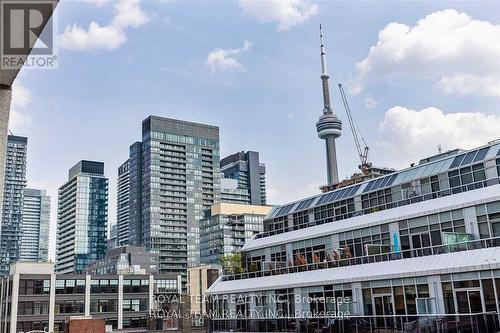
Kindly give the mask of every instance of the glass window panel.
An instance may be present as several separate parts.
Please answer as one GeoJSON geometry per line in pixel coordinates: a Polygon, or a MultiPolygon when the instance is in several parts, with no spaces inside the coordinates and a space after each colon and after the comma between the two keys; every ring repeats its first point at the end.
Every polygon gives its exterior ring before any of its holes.
{"type": "Polygon", "coordinates": [[[398,174],[393,174],[390,178],[387,184],[385,185],[387,186],[391,186],[396,178],[397,178],[398,174]]]}
{"type": "Polygon", "coordinates": [[[473,161],[476,162],[482,160],[484,160],[490,148],[491,147],[486,147],[481,149],[480,149],[475,157],[473,161]]]}
{"type": "Polygon", "coordinates": [[[477,152],[478,151],[475,151],[467,153],[461,164],[461,165],[465,165],[471,163],[473,160],[477,152]]]}
{"type": "Polygon", "coordinates": [[[405,171],[398,173],[396,178],[393,183],[395,185],[401,184],[404,180],[405,179],[408,172],[409,171],[405,171]]]}
{"type": "Polygon", "coordinates": [[[461,154],[463,155],[456,156],[450,166],[450,168],[454,168],[459,166],[462,162],[465,157],[466,154],[461,154]]]}
{"type": "Polygon", "coordinates": [[[492,157],[500,155],[500,144],[495,144],[497,145],[492,146],[489,151],[485,158],[486,160],[492,158],[492,157]]]}
{"type": "Polygon", "coordinates": [[[494,288],[492,279],[485,279],[481,281],[481,282],[483,290],[484,299],[485,303],[486,311],[496,311],[496,304],[494,288]]]}
{"type": "Polygon", "coordinates": [[[375,182],[376,181],[370,181],[366,187],[365,188],[363,192],[364,193],[370,191],[372,187],[375,182]]]}
{"type": "Polygon", "coordinates": [[[423,177],[427,177],[434,173],[433,172],[433,171],[438,164],[439,163],[431,163],[426,166],[421,175],[422,179],[423,177]]]}
{"type": "Polygon", "coordinates": [[[438,174],[445,171],[449,170],[452,163],[454,159],[452,158],[451,158],[438,162],[438,164],[434,170],[433,172],[434,174],[438,174]]]}

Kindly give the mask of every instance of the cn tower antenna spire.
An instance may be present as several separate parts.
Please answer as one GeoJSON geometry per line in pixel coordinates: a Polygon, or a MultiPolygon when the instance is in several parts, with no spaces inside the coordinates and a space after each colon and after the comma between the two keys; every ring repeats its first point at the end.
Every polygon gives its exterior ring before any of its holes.
{"type": "Polygon", "coordinates": [[[322,72],[320,77],[322,81],[323,102],[324,104],[323,109],[323,113],[316,124],[317,133],[320,138],[325,140],[326,146],[327,175],[328,187],[339,183],[335,140],[341,136],[342,123],[333,112],[330,101],[329,86],[329,76],[327,70],[326,52],[324,44],[321,24],[320,23],[321,61],[321,68],[322,72]]]}
{"type": "Polygon", "coordinates": [[[329,85],[329,77],[327,69],[326,53],[323,40],[322,27],[320,23],[320,31],[321,53],[321,66],[322,72],[321,77],[323,89],[323,97],[324,105],[323,114],[331,114],[333,113],[330,102],[329,85]]]}

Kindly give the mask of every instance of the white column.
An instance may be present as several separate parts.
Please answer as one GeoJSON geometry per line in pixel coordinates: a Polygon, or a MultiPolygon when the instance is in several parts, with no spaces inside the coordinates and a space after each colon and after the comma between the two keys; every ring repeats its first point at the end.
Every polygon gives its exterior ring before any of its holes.
{"type": "Polygon", "coordinates": [[[339,236],[338,234],[334,234],[330,236],[332,245],[332,249],[335,250],[340,247],[340,243],[339,236]]]}
{"type": "Polygon", "coordinates": [[[264,249],[265,253],[265,261],[271,261],[271,250],[269,247],[264,249]]]}
{"type": "Polygon", "coordinates": [[[362,293],[362,285],[359,281],[355,283],[351,283],[351,287],[353,296],[352,297],[352,301],[355,302],[356,306],[356,313],[351,313],[351,315],[358,315],[363,316],[364,314],[364,307],[362,293]]]}
{"type": "Polygon", "coordinates": [[[149,311],[151,314],[151,311],[154,307],[154,277],[153,275],[149,275],[149,311]]]}
{"type": "MultiPolygon", "coordinates": [[[[10,284],[10,279],[11,278],[7,277],[7,281],[5,293],[6,293],[5,301],[4,303],[5,311],[8,311],[8,292],[10,284]]],[[[4,318],[4,322],[3,333],[6,333],[7,331],[7,314],[4,318]]]]}
{"type": "Polygon", "coordinates": [[[86,275],[85,292],[85,316],[90,316],[90,301],[91,283],[91,277],[90,275],[86,275]]]}
{"type": "Polygon", "coordinates": [[[446,313],[443,295],[443,293],[441,281],[441,277],[438,275],[434,276],[430,276],[427,278],[429,290],[429,297],[431,298],[435,298],[436,302],[436,313],[438,314],[442,314],[446,313]]]}
{"type": "Polygon", "coordinates": [[[55,316],[55,299],[56,279],[56,274],[52,273],[50,277],[50,284],[49,305],[49,322],[48,326],[49,332],[54,332],[55,316]]]}
{"type": "Polygon", "coordinates": [[[301,312],[306,311],[309,309],[305,309],[304,303],[302,301],[302,289],[300,288],[294,288],[294,308],[296,312],[298,312],[303,313],[301,312]]]}
{"type": "Polygon", "coordinates": [[[178,292],[179,296],[182,295],[182,275],[178,274],[180,275],[177,275],[177,280],[178,292]]]}
{"type": "Polygon", "coordinates": [[[119,275],[118,278],[118,325],[118,329],[123,329],[123,275],[119,275]]]}
{"type": "MultiPolygon", "coordinates": [[[[4,295],[4,282],[7,281],[8,277],[8,276],[4,279],[0,279],[1,286],[0,289],[0,324],[3,318],[3,313],[4,307],[3,303],[4,297],[6,300],[6,295],[4,295]]],[[[1,324],[0,326],[1,328],[1,324]]]]}
{"type": "Polygon", "coordinates": [[[496,165],[496,161],[497,160],[493,159],[484,162],[486,177],[487,180],[499,177],[500,175],[497,170],[496,165]]]}
{"type": "Polygon", "coordinates": [[[293,254],[293,248],[292,243],[288,243],[284,246],[286,247],[287,259],[287,266],[289,260],[292,264],[292,266],[294,261],[293,254]]]}
{"type": "Polygon", "coordinates": [[[10,328],[10,332],[17,332],[17,314],[18,308],[19,286],[19,281],[20,275],[17,273],[13,275],[12,280],[12,288],[11,305],[10,328]]]}
{"type": "Polygon", "coordinates": [[[3,85],[0,85],[0,175],[2,175],[0,178],[0,220],[1,220],[3,209],[4,181],[5,166],[6,152],[7,141],[8,125],[9,120],[12,91],[11,87],[3,85]]]}
{"type": "Polygon", "coordinates": [[[480,239],[480,235],[479,230],[476,213],[475,207],[469,207],[463,209],[463,213],[465,224],[466,233],[468,233],[474,235],[474,239],[480,239]]]}

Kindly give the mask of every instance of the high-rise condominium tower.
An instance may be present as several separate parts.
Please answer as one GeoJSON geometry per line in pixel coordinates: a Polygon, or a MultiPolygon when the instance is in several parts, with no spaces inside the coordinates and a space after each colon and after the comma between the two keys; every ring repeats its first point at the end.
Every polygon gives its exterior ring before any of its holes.
{"type": "Polygon", "coordinates": [[[249,204],[256,205],[266,205],[266,181],[265,174],[266,172],[265,165],[259,161],[259,152],[251,151],[244,152],[242,151],[226,157],[221,160],[221,171],[225,178],[236,179],[238,182],[238,188],[247,190],[249,194],[250,200],[249,204]]]}
{"type": "Polygon", "coordinates": [[[59,188],[56,254],[56,273],[81,273],[85,271],[89,262],[103,258],[106,251],[108,207],[108,180],[104,175],[104,163],[82,160],[69,170],[68,181],[59,188]]]}
{"type": "MultiPolygon", "coordinates": [[[[219,127],[154,116],[149,116],[142,124],[142,144],[136,143],[130,148],[130,168],[129,172],[130,182],[130,235],[141,236],[140,243],[158,257],[158,266],[160,273],[177,273],[186,274],[187,267],[200,263],[199,240],[199,220],[203,218],[205,209],[209,209],[211,205],[220,199],[219,136],[219,127]],[[142,211],[142,216],[132,216],[142,211]]],[[[136,239],[133,245],[140,245],[136,239]]]]}
{"type": "Polygon", "coordinates": [[[48,261],[49,232],[50,220],[50,196],[47,195],[45,190],[32,189],[24,188],[22,227],[21,226],[22,233],[20,251],[20,260],[33,261],[48,261]]]}
{"type": "Polygon", "coordinates": [[[129,174],[130,161],[129,159],[118,168],[117,193],[117,237],[116,241],[118,246],[126,245],[129,244],[129,234],[130,212],[129,197],[130,199],[130,179],[129,174]]]}
{"type": "Polygon", "coordinates": [[[3,209],[0,239],[0,274],[7,275],[9,271],[10,264],[18,260],[20,255],[21,239],[22,232],[21,227],[22,223],[23,203],[24,190],[26,186],[26,169],[27,147],[27,138],[19,136],[9,135],[7,139],[7,144],[4,185],[3,205],[3,209]]]}

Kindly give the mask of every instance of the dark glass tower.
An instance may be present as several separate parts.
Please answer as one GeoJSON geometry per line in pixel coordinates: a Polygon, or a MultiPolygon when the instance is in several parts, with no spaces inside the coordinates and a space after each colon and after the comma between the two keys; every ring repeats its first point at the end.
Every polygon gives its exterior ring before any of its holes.
{"type": "Polygon", "coordinates": [[[107,245],[108,199],[108,180],[104,175],[104,163],[82,160],[69,170],[68,181],[59,188],[56,252],[56,264],[55,269],[57,273],[84,273],[89,262],[103,258],[106,252],[107,245]]]}
{"type": "Polygon", "coordinates": [[[136,142],[130,146],[129,153],[129,199],[128,197],[129,212],[128,244],[139,246],[143,244],[143,240],[142,233],[143,229],[142,216],[143,211],[142,208],[142,180],[143,176],[142,157],[142,142],[136,142]]]}
{"type": "Polygon", "coordinates": [[[225,178],[236,179],[238,183],[238,188],[247,190],[250,196],[250,204],[255,205],[266,205],[266,180],[265,176],[266,172],[265,165],[259,161],[259,153],[254,151],[242,152],[244,151],[227,156],[221,160],[221,171],[225,178]]]}
{"type": "Polygon", "coordinates": [[[130,212],[130,161],[129,159],[118,168],[117,193],[117,228],[116,241],[118,246],[127,245],[129,244],[129,234],[130,212]]]}

